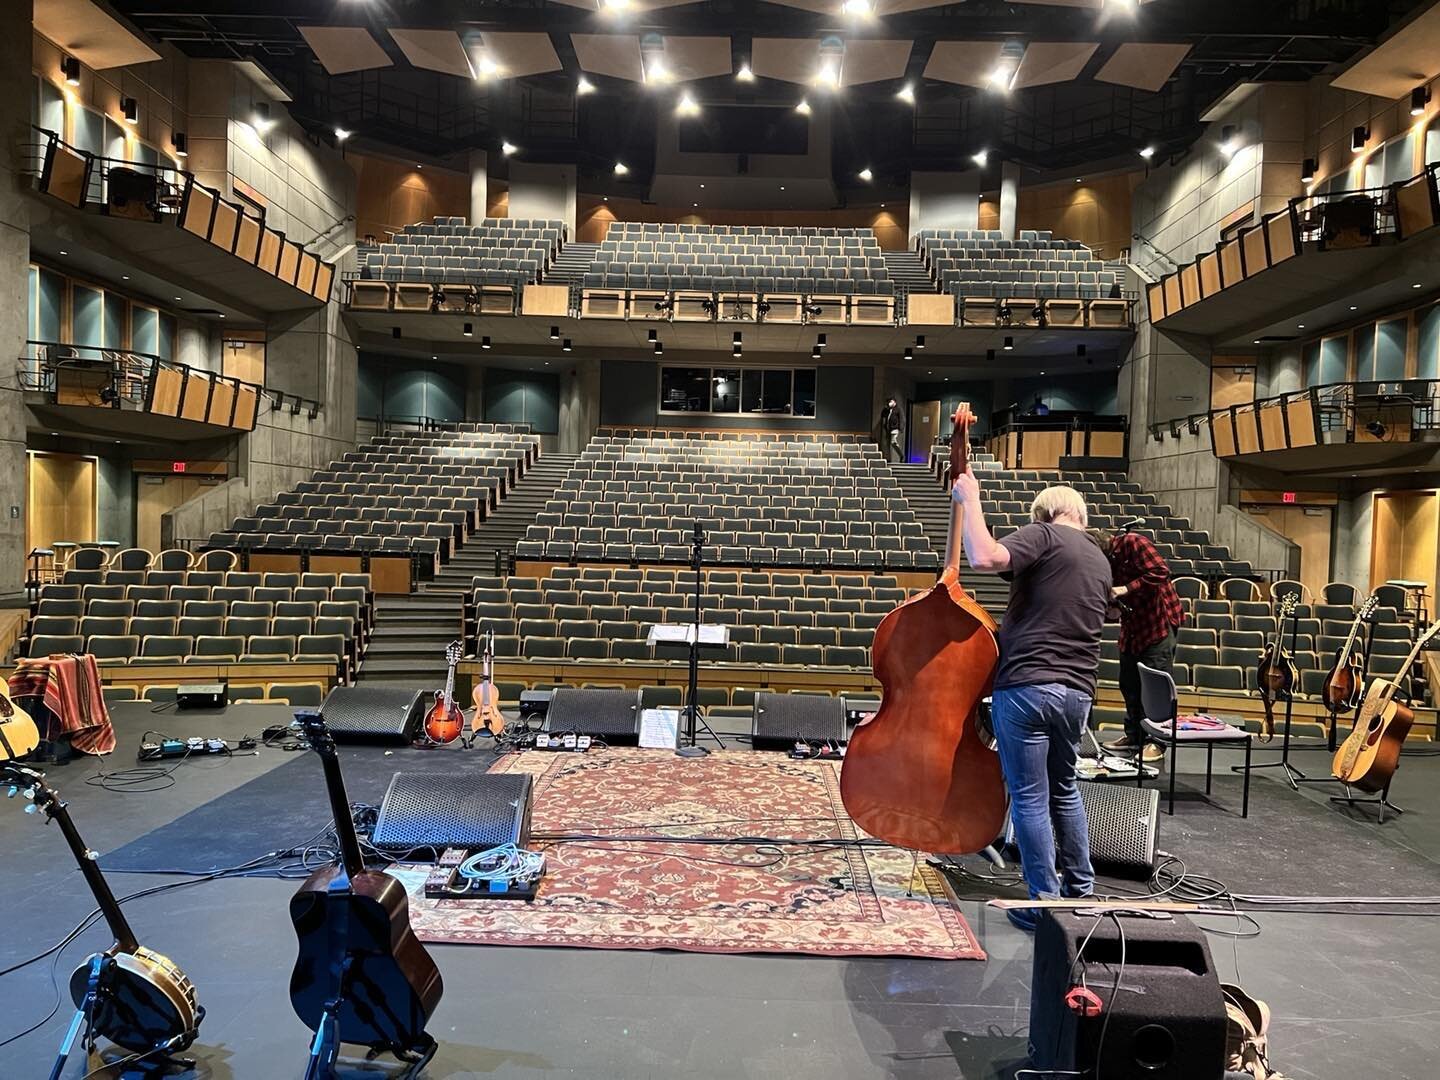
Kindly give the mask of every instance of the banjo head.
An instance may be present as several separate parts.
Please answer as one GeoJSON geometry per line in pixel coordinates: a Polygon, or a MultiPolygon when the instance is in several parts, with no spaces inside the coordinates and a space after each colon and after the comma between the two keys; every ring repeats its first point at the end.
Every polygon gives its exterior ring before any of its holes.
{"type": "MultiPolygon", "coordinates": [[[[168,1049],[179,1052],[194,1042],[201,1014],[193,986],[185,975],[163,956],[141,949],[137,954],[117,953],[101,974],[104,989],[95,1008],[93,1024],[95,1032],[124,1049],[137,1053],[153,1050],[174,1040],[168,1049]]],[[[88,989],[93,956],[75,970],[70,979],[70,991],[77,1008],[82,1005],[88,989]]]]}

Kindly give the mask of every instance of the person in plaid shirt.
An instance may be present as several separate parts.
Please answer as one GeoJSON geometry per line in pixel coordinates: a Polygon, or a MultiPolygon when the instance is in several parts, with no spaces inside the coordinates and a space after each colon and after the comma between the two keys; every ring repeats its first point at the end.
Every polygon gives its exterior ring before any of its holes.
{"type": "MultiPolygon", "coordinates": [[[[1169,566],[1148,537],[1127,530],[1102,545],[1112,567],[1112,593],[1120,612],[1119,659],[1119,685],[1126,704],[1125,736],[1105,744],[1108,749],[1133,753],[1144,740],[1141,722],[1143,715],[1138,664],[1165,671],[1172,671],[1176,640],[1175,629],[1183,622],[1183,608],[1171,582],[1169,566]]],[[[1163,749],[1152,742],[1144,747],[1144,761],[1155,761],[1163,757],[1163,749]]]]}

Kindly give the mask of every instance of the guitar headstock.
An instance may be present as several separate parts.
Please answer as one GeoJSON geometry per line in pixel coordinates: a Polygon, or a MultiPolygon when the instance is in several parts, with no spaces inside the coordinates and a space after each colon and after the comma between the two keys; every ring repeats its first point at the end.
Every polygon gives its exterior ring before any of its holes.
{"type": "Polygon", "coordinates": [[[1281,601],[1279,615],[1282,620],[1289,617],[1294,614],[1299,605],[1299,597],[1301,595],[1297,592],[1291,592],[1284,595],[1281,601]]]}
{"type": "Polygon", "coordinates": [[[295,710],[292,726],[299,729],[299,737],[316,753],[334,753],[335,744],[320,712],[315,710],[295,710]]]}
{"type": "Polygon", "coordinates": [[[464,650],[462,642],[457,640],[448,644],[445,651],[447,665],[453,667],[463,658],[464,650]]]}
{"type": "Polygon", "coordinates": [[[1379,606],[1379,598],[1372,593],[1362,604],[1357,613],[1356,620],[1362,622],[1368,620],[1379,606]]]}
{"type": "Polygon", "coordinates": [[[13,798],[18,792],[33,804],[26,807],[27,814],[37,809],[48,818],[53,816],[55,811],[60,805],[60,797],[57,791],[45,784],[45,774],[31,767],[13,762],[0,763],[0,775],[10,782],[6,797],[13,798]]]}

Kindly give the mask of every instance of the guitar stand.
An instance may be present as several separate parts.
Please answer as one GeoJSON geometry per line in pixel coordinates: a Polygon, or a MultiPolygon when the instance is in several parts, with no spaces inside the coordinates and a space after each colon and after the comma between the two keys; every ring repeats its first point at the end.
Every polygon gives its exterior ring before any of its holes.
{"type": "MultiPolygon", "coordinates": [[[[58,1051],[54,1065],[49,1075],[49,1080],[59,1080],[78,1039],[85,1052],[87,1063],[96,1046],[93,1020],[97,1004],[109,991],[104,978],[114,963],[113,957],[105,953],[97,953],[91,958],[86,995],[79,1006],[58,1051]]],[[[166,1053],[163,1046],[138,1055],[132,1054],[122,1059],[126,1069],[139,1069],[146,1072],[193,1071],[196,1066],[195,1059],[174,1057],[166,1053]]]]}
{"type": "MultiPolygon", "coordinates": [[[[339,1013],[346,1000],[348,983],[353,956],[347,954],[342,964],[336,995],[326,1002],[313,1038],[304,1080],[333,1080],[335,1066],[339,1058],[339,1013]]],[[[438,1046],[428,1033],[423,1033],[421,1043],[413,1047],[388,1044],[376,1044],[369,1047],[365,1056],[366,1062],[373,1061],[382,1054],[390,1053],[407,1067],[395,1075],[394,1080],[416,1080],[437,1052],[438,1046]]]]}
{"type": "Polygon", "coordinates": [[[1330,797],[1330,802],[1341,803],[1351,807],[1361,805],[1375,805],[1379,807],[1378,818],[1378,824],[1383,824],[1386,819],[1386,809],[1391,811],[1397,816],[1406,811],[1389,800],[1390,785],[1388,783],[1378,795],[1370,798],[1356,798],[1353,793],[1353,788],[1341,781],[1330,778],[1334,782],[1342,784],[1345,794],[1330,797]]]}
{"type": "MultiPolygon", "coordinates": [[[[1285,780],[1293,790],[1298,791],[1300,783],[1328,782],[1329,778],[1314,779],[1308,778],[1302,770],[1290,763],[1289,758],[1294,699],[1294,687],[1286,696],[1285,718],[1280,760],[1274,761],[1231,766],[1231,772],[1253,772],[1265,769],[1276,768],[1281,769],[1285,780]]],[[[1298,608],[1292,618],[1290,652],[1294,656],[1298,630],[1298,608]]]]}

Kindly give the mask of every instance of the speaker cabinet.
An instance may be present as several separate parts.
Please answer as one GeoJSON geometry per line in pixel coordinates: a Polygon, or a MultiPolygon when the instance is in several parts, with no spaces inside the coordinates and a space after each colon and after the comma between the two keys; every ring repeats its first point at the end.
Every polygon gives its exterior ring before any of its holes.
{"type": "Polygon", "coordinates": [[[488,848],[510,843],[522,848],[528,847],[531,817],[532,777],[527,774],[478,774],[452,775],[398,772],[393,776],[380,807],[371,839],[375,847],[400,853],[423,847],[439,851],[447,847],[488,848]]]}
{"type": "Polygon", "coordinates": [[[1215,1080],[1223,1074],[1227,1014],[1205,935],[1182,915],[1162,920],[1120,915],[1119,919],[1067,911],[1043,912],[1035,937],[1030,1023],[1031,1063],[1036,1070],[1102,1076],[1109,1080],[1215,1080]],[[1082,982],[1105,1003],[1099,1016],[1082,1017],[1065,1005],[1067,992],[1082,982]],[[1111,995],[1124,958],[1119,992],[1111,995]]]}
{"type": "Polygon", "coordinates": [[[545,731],[559,734],[574,733],[602,739],[609,745],[638,745],[640,718],[640,692],[636,690],[571,689],[563,688],[555,691],[550,703],[544,726],[545,731]]]}
{"type": "Polygon", "coordinates": [[[819,695],[760,693],[755,695],[752,728],[752,744],[755,749],[771,749],[788,750],[798,741],[815,744],[825,742],[842,743],[847,740],[845,706],[842,698],[819,695]]]}
{"type": "MultiPolygon", "coordinates": [[[[1136,880],[1147,880],[1155,870],[1159,815],[1159,790],[1154,788],[1139,788],[1127,784],[1082,782],[1078,786],[1088,823],[1092,864],[1100,871],[1136,880]]],[[[1013,822],[1007,818],[1005,842],[1010,848],[1015,845],[1013,822]]]]}
{"type": "Polygon", "coordinates": [[[336,686],[327,696],[320,710],[333,739],[338,743],[353,742],[386,742],[407,743],[413,740],[418,730],[423,711],[422,691],[400,687],[374,686],[336,686]]]}

